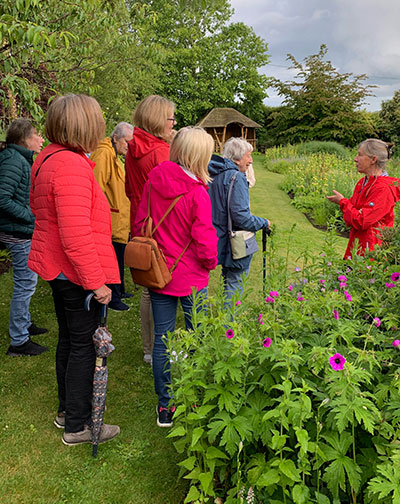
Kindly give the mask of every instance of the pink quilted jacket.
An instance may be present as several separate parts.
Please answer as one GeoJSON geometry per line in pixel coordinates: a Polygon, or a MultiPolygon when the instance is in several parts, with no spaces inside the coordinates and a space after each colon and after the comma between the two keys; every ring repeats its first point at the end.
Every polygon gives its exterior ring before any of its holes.
{"type": "Polygon", "coordinates": [[[79,285],[88,290],[96,289],[107,283],[120,283],[118,266],[111,240],[111,221],[109,205],[93,174],[94,163],[84,155],[68,150],[56,153],[41,165],[45,157],[54,152],[65,148],[56,144],[50,144],[37,157],[32,168],[30,202],[32,211],[35,216],[35,226],[28,263],[29,268],[48,281],[54,279],[62,272],[70,281],[79,285]],[[35,174],[40,166],[39,175],[35,174]]]}

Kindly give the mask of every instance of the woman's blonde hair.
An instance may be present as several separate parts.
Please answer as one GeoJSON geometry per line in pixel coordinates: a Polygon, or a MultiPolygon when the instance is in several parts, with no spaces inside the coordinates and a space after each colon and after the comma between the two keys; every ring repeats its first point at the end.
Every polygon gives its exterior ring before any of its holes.
{"type": "Polygon", "coordinates": [[[208,173],[208,167],[214,148],[214,140],[203,128],[195,126],[183,127],[178,131],[173,140],[170,149],[170,160],[182,166],[191,172],[206,184],[211,180],[208,173]]]}
{"type": "Polygon", "coordinates": [[[133,121],[134,125],[142,129],[156,137],[163,139],[165,139],[165,128],[166,120],[173,118],[175,108],[175,104],[171,101],[163,97],[156,95],[151,95],[142,100],[137,106],[133,114],[133,121]]]}
{"type": "Polygon", "coordinates": [[[91,152],[95,150],[99,142],[105,136],[105,121],[100,107],[98,103],[92,96],[70,94],[58,97],[51,102],[46,116],[45,133],[47,137],[51,142],[59,144],[79,152],[91,152]]]}
{"type": "Polygon", "coordinates": [[[377,164],[380,169],[384,170],[387,162],[390,157],[393,144],[387,144],[386,142],[376,139],[367,139],[359,144],[359,149],[363,151],[363,153],[370,157],[377,156],[377,164]]]}

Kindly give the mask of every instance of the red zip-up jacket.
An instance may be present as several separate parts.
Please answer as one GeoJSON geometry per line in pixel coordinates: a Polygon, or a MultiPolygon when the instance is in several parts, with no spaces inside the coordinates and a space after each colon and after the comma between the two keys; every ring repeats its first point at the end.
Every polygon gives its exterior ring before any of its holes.
{"type": "Polygon", "coordinates": [[[131,203],[130,214],[130,228],[133,229],[136,214],[141,198],[145,183],[148,179],[148,175],[151,170],[160,163],[169,159],[169,154],[170,148],[167,142],[151,134],[140,128],[136,127],[134,129],[133,139],[128,144],[128,150],[125,161],[125,191],[131,203]]]}
{"type": "Polygon", "coordinates": [[[350,199],[342,198],[339,203],[345,223],[351,227],[348,245],[345,254],[345,259],[351,259],[352,255],[351,252],[354,246],[356,238],[358,241],[358,255],[364,255],[366,250],[372,251],[376,245],[381,245],[380,233],[380,229],[384,227],[392,227],[394,222],[394,205],[400,198],[399,179],[382,175],[384,176],[370,177],[364,187],[365,177],[359,180],[350,199]]]}

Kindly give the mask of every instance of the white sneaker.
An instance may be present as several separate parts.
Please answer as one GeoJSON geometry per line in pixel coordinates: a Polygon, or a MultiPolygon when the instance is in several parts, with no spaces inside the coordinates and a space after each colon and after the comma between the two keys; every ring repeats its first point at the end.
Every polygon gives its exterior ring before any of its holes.
{"type": "Polygon", "coordinates": [[[152,365],[152,355],[150,354],[144,354],[144,359],[143,359],[146,364],[152,365]]]}

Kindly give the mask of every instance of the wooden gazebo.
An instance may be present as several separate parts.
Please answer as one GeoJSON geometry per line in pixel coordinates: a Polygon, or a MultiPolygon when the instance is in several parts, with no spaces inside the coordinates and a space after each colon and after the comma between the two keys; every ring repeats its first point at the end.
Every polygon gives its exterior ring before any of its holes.
{"type": "Polygon", "coordinates": [[[196,124],[202,127],[214,138],[216,146],[216,150],[221,153],[224,145],[227,140],[232,137],[241,137],[245,139],[256,149],[256,128],[262,127],[259,124],[244,115],[233,108],[214,108],[196,124]]]}

